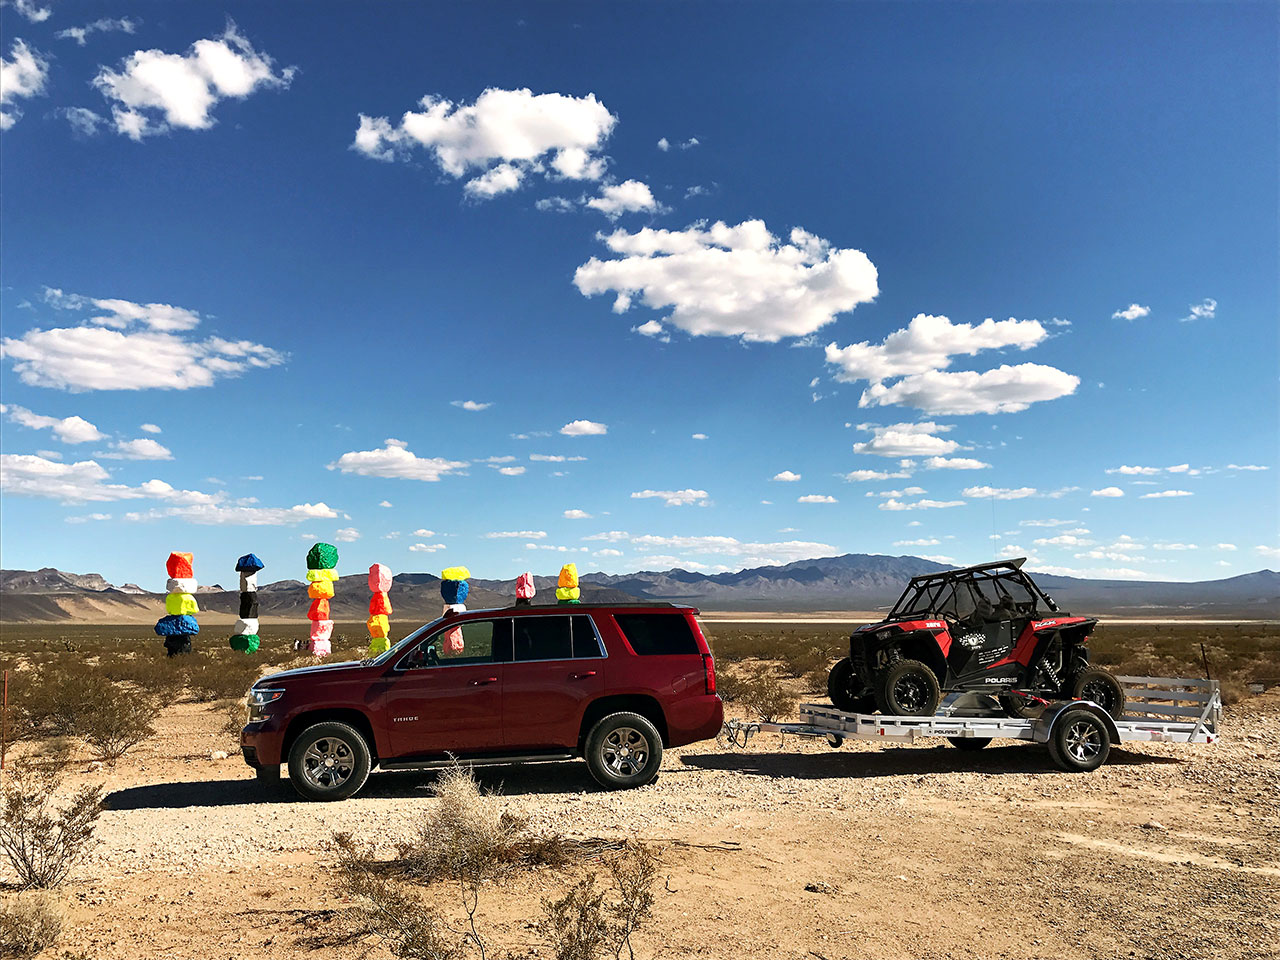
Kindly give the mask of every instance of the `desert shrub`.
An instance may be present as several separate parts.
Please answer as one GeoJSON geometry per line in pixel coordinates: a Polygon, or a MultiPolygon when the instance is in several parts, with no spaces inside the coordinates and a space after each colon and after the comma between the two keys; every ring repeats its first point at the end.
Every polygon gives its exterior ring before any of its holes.
{"type": "Polygon", "coordinates": [[[596,891],[596,873],[590,873],[572,887],[560,899],[543,901],[548,943],[557,960],[589,960],[609,956],[620,958],[625,952],[629,958],[635,958],[631,940],[635,930],[650,917],[654,903],[653,885],[657,875],[657,861],[649,848],[633,843],[605,862],[612,881],[612,891],[596,891]]]}
{"type": "Polygon", "coordinates": [[[63,915],[61,909],[45,894],[25,894],[6,898],[0,902],[0,957],[24,957],[31,956],[56,944],[63,931],[63,915]]]}
{"type": "Polygon", "coordinates": [[[186,683],[186,679],[181,660],[143,653],[130,656],[104,657],[99,665],[99,672],[111,680],[126,683],[153,696],[161,702],[171,702],[180,696],[186,683]]]}
{"type": "Polygon", "coordinates": [[[798,698],[788,687],[778,674],[766,668],[758,668],[744,674],[736,701],[759,716],[761,720],[774,721],[790,715],[794,712],[798,698]]]}
{"type": "Polygon", "coordinates": [[[199,702],[207,702],[245,697],[249,689],[259,676],[259,665],[254,658],[238,654],[234,657],[198,654],[188,659],[187,670],[187,684],[192,696],[199,702]]]}
{"type": "Polygon", "coordinates": [[[81,662],[39,671],[24,671],[16,690],[15,735],[20,738],[71,737],[83,740],[100,759],[114,760],[155,732],[151,722],[159,704],[153,696],[129,690],[81,662]]]}
{"type": "Polygon", "coordinates": [[[246,723],[247,715],[246,705],[244,699],[231,699],[219,703],[215,706],[221,713],[224,721],[220,732],[237,739],[246,723]]]}
{"type": "Polygon", "coordinates": [[[110,693],[88,708],[78,722],[78,734],[99,759],[113,762],[121,757],[130,749],[154,735],[155,729],[152,722],[159,705],[150,696],[132,695],[112,684],[110,693]]]}
{"type": "Polygon", "coordinates": [[[97,822],[103,810],[101,785],[80,787],[61,807],[54,801],[65,770],[65,763],[40,764],[20,761],[14,765],[0,798],[0,851],[6,856],[21,888],[49,888],[61,883],[92,846],[97,822]]]}

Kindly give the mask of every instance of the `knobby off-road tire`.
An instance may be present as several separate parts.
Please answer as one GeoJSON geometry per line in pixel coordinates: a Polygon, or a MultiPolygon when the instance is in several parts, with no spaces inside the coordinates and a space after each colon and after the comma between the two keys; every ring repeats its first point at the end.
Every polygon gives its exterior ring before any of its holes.
{"type": "Polygon", "coordinates": [[[992,738],[982,737],[950,737],[948,739],[955,747],[964,751],[980,751],[991,743],[992,738]]]}
{"type": "Polygon", "coordinates": [[[1109,671],[1091,667],[1082,671],[1075,677],[1071,690],[1073,698],[1086,700],[1096,703],[1115,719],[1119,719],[1123,714],[1126,703],[1125,691],[1121,683],[1109,671]]]}
{"type": "Polygon", "coordinates": [[[893,664],[879,675],[875,691],[877,705],[882,713],[889,715],[908,716],[931,716],[936,713],[941,699],[941,691],[937,678],[928,666],[918,660],[901,660],[893,664]]]}
{"type": "Polygon", "coordinates": [[[1093,712],[1085,709],[1069,709],[1056,719],[1048,744],[1050,757],[1059,768],[1068,772],[1088,772],[1096,769],[1106,761],[1111,747],[1110,732],[1105,722],[1093,712]]]}
{"type": "Polygon", "coordinates": [[[346,799],[358,792],[368,779],[372,760],[369,747],[363,736],[352,726],[341,722],[327,721],[308,726],[296,739],[289,752],[289,780],[295,790],[307,800],[326,801],[346,799]]]}
{"type": "Polygon", "coordinates": [[[645,785],[655,778],[661,764],[663,748],[661,736],[652,722],[642,715],[630,712],[617,712],[606,716],[597,722],[588,734],[584,747],[585,758],[592,776],[599,784],[608,789],[627,789],[645,785]]]}
{"type": "Polygon", "coordinates": [[[842,711],[853,713],[871,713],[877,708],[874,696],[855,696],[852,689],[856,676],[851,660],[846,657],[838,661],[832,668],[829,674],[827,686],[828,697],[836,708],[842,711]]]}
{"type": "Polygon", "coordinates": [[[999,694],[999,703],[1007,715],[1018,718],[1027,719],[1038,719],[1044,711],[1044,704],[1025,698],[1014,692],[999,694]]]}

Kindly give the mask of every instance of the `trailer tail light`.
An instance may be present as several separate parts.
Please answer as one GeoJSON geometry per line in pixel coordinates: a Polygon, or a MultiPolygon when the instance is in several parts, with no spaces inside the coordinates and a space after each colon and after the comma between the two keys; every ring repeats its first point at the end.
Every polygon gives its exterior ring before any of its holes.
{"type": "Polygon", "coordinates": [[[714,660],[712,654],[703,654],[705,682],[705,692],[710,695],[716,693],[716,682],[714,660]]]}

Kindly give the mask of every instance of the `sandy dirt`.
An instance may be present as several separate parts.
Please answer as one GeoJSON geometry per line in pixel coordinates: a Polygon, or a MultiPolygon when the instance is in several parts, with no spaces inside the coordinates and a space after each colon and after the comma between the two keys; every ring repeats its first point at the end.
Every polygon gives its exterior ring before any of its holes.
{"type": "MultiPolygon", "coordinates": [[[[656,916],[639,936],[640,956],[848,958],[1256,958],[1280,956],[1280,691],[1229,709],[1224,740],[1212,746],[1127,745],[1094,774],[1068,775],[1052,769],[1043,748],[1009,741],[972,754],[929,740],[905,747],[853,743],[840,748],[762,734],[744,751],[709,742],[667,752],[659,779],[644,789],[612,793],[596,789],[581,762],[483,769],[481,783],[502,793],[487,801],[532,818],[534,825],[580,837],[638,837],[664,846],[656,916]]],[[[159,717],[159,735],[111,767],[80,770],[70,782],[106,782],[109,807],[101,822],[99,847],[57,895],[68,907],[71,931],[51,957],[134,958],[383,957],[386,949],[368,940],[341,943],[342,917],[353,905],[335,894],[326,840],[344,829],[385,848],[414,835],[419,817],[434,804],[429,773],[374,774],[361,797],[331,805],[302,802],[287,785],[270,795],[235,754],[216,760],[214,752],[233,748],[219,711],[181,702],[159,717]]],[[[480,910],[481,929],[513,956],[552,956],[537,927],[542,897],[558,896],[579,873],[540,868],[485,887],[480,910]]],[[[447,885],[426,892],[448,912],[457,898],[447,885]]]]}

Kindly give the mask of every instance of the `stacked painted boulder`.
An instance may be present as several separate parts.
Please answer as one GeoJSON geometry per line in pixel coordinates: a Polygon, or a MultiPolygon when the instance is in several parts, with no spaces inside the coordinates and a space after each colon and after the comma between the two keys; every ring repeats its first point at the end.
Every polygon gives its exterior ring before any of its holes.
{"type": "MultiPolygon", "coordinates": [[[[443,613],[446,617],[451,613],[460,613],[466,611],[465,601],[469,593],[469,570],[464,566],[453,566],[443,570],[441,576],[441,594],[445,604],[443,613]]],[[[461,627],[455,627],[443,636],[443,652],[454,654],[463,653],[464,643],[461,627]]]]}
{"type": "Polygon", "coordinates": [[[251,553],[238,558],[235,568],[240,577],[239,617],[233,629],[233,634],[228,641],[231,648],[248,654],[254,654],[260,646],[259,627],[259,607],[257,593],[257,573],[266,566],[256,555],[251,553]]]}
{"type": "Polygon", "coordinates": [[[367,623],[370,640],[367,656],[371,658],[389,650],[389,615],[393,612],[388,593],[392,583],[392,574],[387,566],[375,563],[369,569],[369,588],[372,594],[369,606],[369,616],[367,623]]]}
{"type": "Polygon", "coordinates": [[[331,652],[331,640],[334,624],[331,618],[330,600],[334,597],[334,583],[338,578],[336,567],[338,560],[338,551],[333,545],[325,543],[315,543],[307,553],[307,567],[308,595],[312,601],[307,616],[311,622],[309,652],[316,657],[327,657],[331,652]]]}
{"type": "Polygon", "coordinates": [[[531,572],[524,572],[517,578],[516,585],[516,605],[530,605],[536,593],[536,588],[534,582],[533,576],[531,572]]]}
{"type": "Polygon", "coordinates": [[[169,656],[191,652],[192,637],[199,633],[199,627],[194,615],[199,611],[195,595],[197,584],[193,571],[191,553],[172,552],[166,563],[168,577],[165,602],[166,614],[154,625],[156,634],[164,638],[164,644],[169,656]]]}
{"type": "Polygon", "coordinates": [[[559,604],[580,604],[580,592],[579,579],[576,564],[568,563],[563,566],[559,575],[556,596],[559,604]]]}

